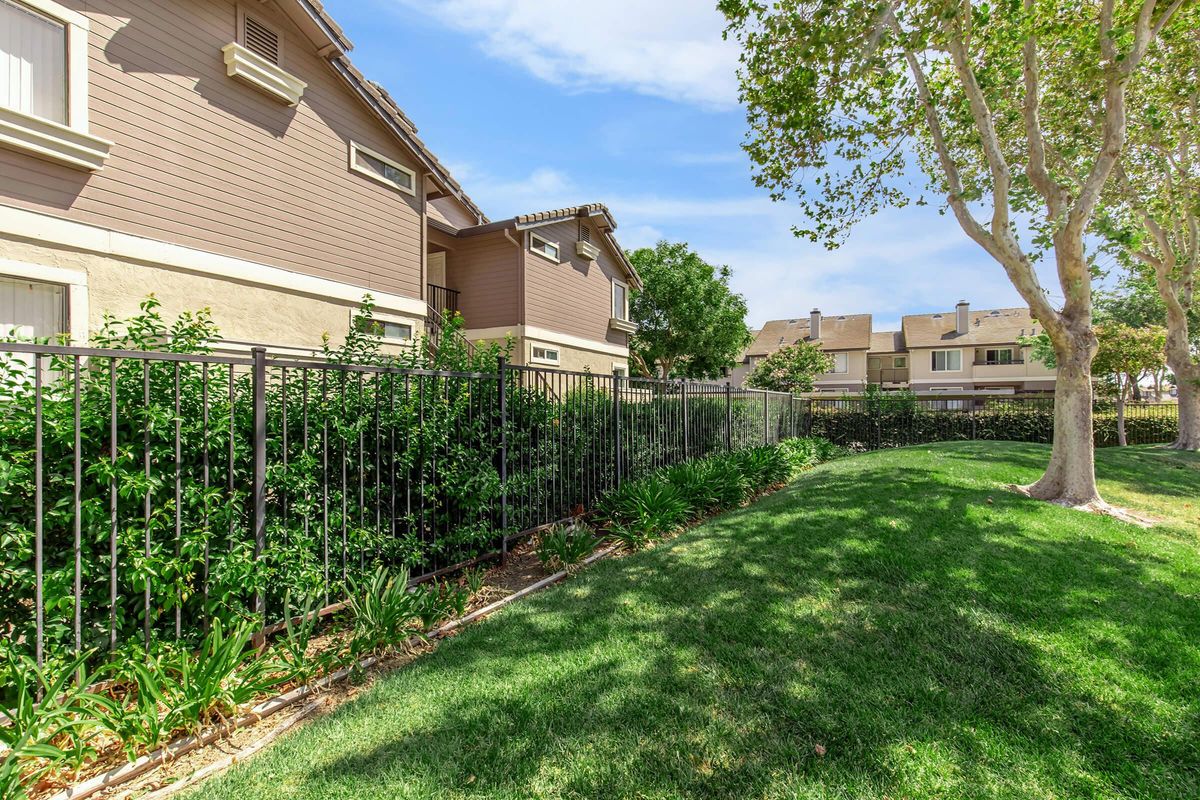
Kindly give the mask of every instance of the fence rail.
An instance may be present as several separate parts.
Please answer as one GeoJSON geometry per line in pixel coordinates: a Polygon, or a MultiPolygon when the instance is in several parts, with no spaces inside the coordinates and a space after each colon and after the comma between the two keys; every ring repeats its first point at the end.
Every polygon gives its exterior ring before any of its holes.
{"type": "Polygon", "coordinates": [[[254,618],[265,624],[288,615],[303,596],[340,600],[349,585],[380,564],[405,567],[423,577],[506,549],[513,536],[583,512],[614,487],[665,465],[796,436],[804,423],[801,401],[786,395],[715,384],[596,375],[498,363],[493,371],[444,371],[273,358],[257,347],[249,357],[0,343],[0,632],[38,659],[161,639],[194,639],[215,618],[254,618]]]}

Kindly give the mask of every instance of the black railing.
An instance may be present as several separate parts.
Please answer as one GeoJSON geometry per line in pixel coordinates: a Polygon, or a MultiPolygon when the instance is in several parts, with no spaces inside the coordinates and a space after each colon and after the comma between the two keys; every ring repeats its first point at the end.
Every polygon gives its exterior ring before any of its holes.
{"type": "Polygon", "coordinates": [[[459,311],[459,299],[460,291],[430,283],[427,287],[427,305],[434,311],[445,316],[451,316],[459,311]]]}
{"type": "Polygon", "coordinates": [[[1021,365],[1025,363],[1024,359],[1016,358],[1008,360],[996,360],[978,359],[974,361],[974,366],[987,366],[1012,365],[1021,365]]]}
{"type": "Polygon", "coordinates": [[[502,358],[491,370],[464,373],[271,357],[261,347],[244,357],[0,343],[0,624],[4,636],[39,661],[93,649],[112,650],[131,640],[195,639],[213,619],[257,618],[264,625],[289,615],[301,598],[315,598],[327,607],[380,565],[406,568],[419,579],[505,553],[512,538],[587,510],[621,482],[688,459],[778,441],[801,431],[803,402],[788,395],[711,384],[631,378],[508,365],[502,358]]]}

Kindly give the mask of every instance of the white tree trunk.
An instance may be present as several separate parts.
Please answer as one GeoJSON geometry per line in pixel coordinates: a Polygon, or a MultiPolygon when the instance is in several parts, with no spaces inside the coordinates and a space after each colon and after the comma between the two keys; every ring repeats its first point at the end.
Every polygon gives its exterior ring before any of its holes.
{"type": "Polygon", "coordinates": [[[1187,364],[1171,365],[1175,372],[1178,391],[1179,432],[1176,441],[1170,445],[1171,448],[1192,451],[1200,451],[1200,368],[1190,362],[1190,357],[1187,364]]]}
{"type": "Polygon", "coordinates": [[[1053,446],[1050,460],[1043,478],[1026,488],[1030,496],[1066,506],[1100,508],[1104,506],[1096,485],[1094,465],[1094,454],[1091,362],[1095,349],[1095,340],[1088,325],[1081,330],[1068,331],[1064,341],[1056,343],[1057,369],[1053,446]]]}

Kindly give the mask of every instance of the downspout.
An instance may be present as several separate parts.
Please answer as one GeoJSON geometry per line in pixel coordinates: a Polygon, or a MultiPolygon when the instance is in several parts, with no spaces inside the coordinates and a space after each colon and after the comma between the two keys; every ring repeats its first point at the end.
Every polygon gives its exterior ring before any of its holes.
{"type": "Polygon", "coordinates": [[[523,245],[511,236],[510,229],[506,228],[503,231],[504,237],[517,248],[517,293],[518,291],[517,325],[521,326],[525,326],[525,275],[523,245]]]}

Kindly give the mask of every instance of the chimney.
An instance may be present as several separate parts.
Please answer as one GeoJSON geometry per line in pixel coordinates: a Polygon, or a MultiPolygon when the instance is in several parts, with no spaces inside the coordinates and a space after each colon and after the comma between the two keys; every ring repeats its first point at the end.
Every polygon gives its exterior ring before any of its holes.
{"type": "Polygon", "coordinates": [[[822,315],[820,309],[814,308],[810,313],[810,339],[816,340],[821,338],[821,325],[822,315]]]}
{"type": "Polygon", "coordinates": [[[969,320],[969,303],[965,300],[959,302],[956,306],[956,331],[958,335],[963,335],[968,332],[969,320]]]}

